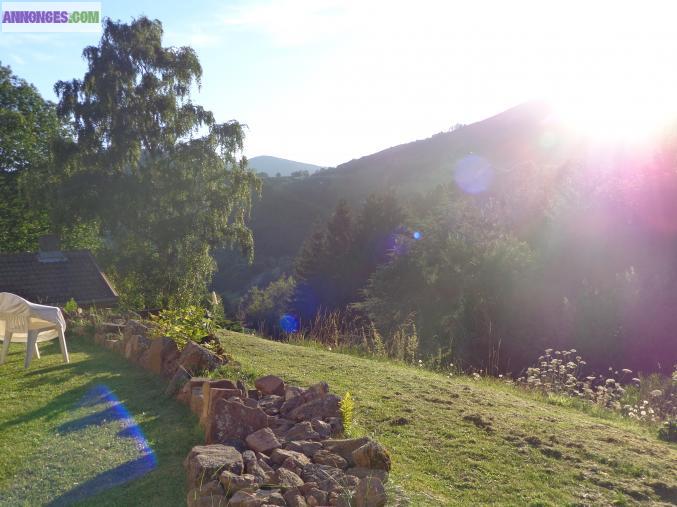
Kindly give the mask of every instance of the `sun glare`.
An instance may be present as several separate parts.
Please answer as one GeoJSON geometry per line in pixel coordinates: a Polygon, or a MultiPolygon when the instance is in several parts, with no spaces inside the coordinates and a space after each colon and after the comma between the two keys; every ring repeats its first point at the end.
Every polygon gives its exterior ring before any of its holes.
{"type": "MultiPolygon", "coordinates": [[[[677,116],[677,67],[674,63],[677,52],[677,38],[666,22],[667,16],[650,10],[624,9],[613,9],[614,17],[609,16],[611,11],[599,12],[573,35],[569,48],[569,57],[560,63],[560,82],[550,84],[550,101],[556,115],[568,126],[597,141],[641,143],[649,138],[667,122],[677,116]]],[[[677,13],[677,6],[668,10],[677,13]]]]}

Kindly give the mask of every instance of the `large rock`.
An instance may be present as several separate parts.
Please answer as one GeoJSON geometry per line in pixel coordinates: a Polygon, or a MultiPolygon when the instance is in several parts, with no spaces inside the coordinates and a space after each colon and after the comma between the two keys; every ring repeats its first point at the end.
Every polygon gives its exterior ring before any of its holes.
{"type": "Polygon", "coordinates": [[[328,394],[314,399],[299,406],[290,411],[287,416],[290,419],[298,421],[311,420],[315,418],[322,419],[341,416],[339,407],[340,399],[337,395],[328,394]]]}
{"type": "Polygon", "coordinates": [[[255,387],[265,395],[274,395],[285,396],[285,386],[284,381],[280,378],[276,376],[272,375],[268,375],[260,378],[255,381],[255,387]]]}
{"type": "Polygon", "coordinates": [[[219,356],[202,346],[194,342],[189,341],[182,351],[178,359],[178,364],[193,374],[206,371],[211,371],[226,363],[227,359],[219,356]]]}
{"type": "Polygon", "coordinates": [[[215,445],[197,446],[193,447],[184,461],[184,467],[186,470],[188,478],[189,489],[198,488],[205,483],[218,478],[219,474],[226,470],[238,475],[242,473],[244,469],[242,454],[232,447],[217,444],[215,445]]]}
{"type": "Polygon", "coordinates": [[[272,463],[279,466],[283,464],[288,458],[291,458],[297,462],[302,466],[310,463],[310,458],[301,452],[294,451],[285,449],[276,449],[271,453],[270,458],[272,463]]]}
{"type": "Polygon", "coordinates": [[[200,417],[201,424],[205,424],[207,420],[215,399],[227,399],[233,396],[241,396],[240,392],[231,381],[223,379],[225,380],[213,380],[205,381],[202,385],[203,407],[203,411],[200,417]]]}
{"type": "Polygon", "coordinates": [[[152,339],[149,350],[148,361],[148,368],[156,374],[161,374],[167,377],[171,378],[175,372],[177,367],[177,360],[179,356],[179,351],[176,342],[166,337],[152,339]]]}
{"type": "Polygon", "coordinates": [[[304,421],[299,423],[298,423],[288,430],[285,435],[285,439],[289,441],[296,441],[319,440],[320,436],[313,428],[309,421],[304,421]]]}
{"type": "Polygon", "coordinates": [[[386,504],[387,498],[384,486],[378,478],[372,477],[366,477],[368,478],[361,479],[353,496],[352,501],[355,507],[382,507],[386,504]]]}
{"type": "Polygon", "coordinates": [[[246,473],[252,475],[261,483],[271,483],[274,479],[274,471],[265,461],[257,459],[254,451],[248,450],[242,453],[246,473]]]}
{"type": "Polygon", "coordinates": [[[304,484],[304,481],[295,473],[287,468],[281,467],[275,471],[274,480],[275,478],[275,484],[279,485],[283,491],[286,491],[293,488],[296,488],[304,484]]]}
{"type": "Polygon", "coordinates": [[[266,427],[248,435],[245,440],[250,449],[262,453],[267,453],[275,449],[280,447],[280,443],[271,429],[266,427]]]}
{"type": "Polygon", "coordinates": [[[220,473],[219,479],[226,496],[230,497],[237,491],[243,490],[252,492],[258,489],[259,484],[255,476],[248,474],[238,475],[230,471],[226,470],[220,473]]]}
{"type": "Polygon", "coordinates": [[[347,461],[342,457],[325,449],[317,451],[312,457],[313,461],[318,464],[329,465],[334,467],[343,469],[347,467],[347,461]]]}
{"type": "Polygon", "coordinates": [[[262,428],[269,426],[269,418],[261,409],[249,407],[241,403],[234,401],[222,399],[218,399],[214,402],[213,409],[210,411],[209,420],[206,426],[208,429],[206,436],[207,443],[221,442],[227,439],[237,438],[244,439],[250,434],[262,428]]]}
{"type": "Polygon", "coordinates": [[[182,402],[190,405],[193,394],[198,395],[202,395],[202,384],[210,379],[203,377],[191,377],[189,381],[184,384],[177,395],[177,399],[182,402]]]}
{"type": "Polygon", "coordinates": [[[332,439],[323,441],[322,446],[329,451],[339,455],[345,459],[350,466],[355,466],[352,455],[353,451],[354,451],[372,440],[368,437],[359,437],[361,438],[345,439],[332,439]]]}
{"type": "Polygon", "coordinates": [[[352,452],[353,463],[359,467],[390,471],[391,467],[391,460],[387,451],[382,445],[375,441],[369,441],[352,452]]]}
{"type": "Polygon", "coordinates": [[[294,451],[305,454],[307,456],[312,456],[319,450],[323,448],[323,444],[321,442],[309,441],[291,441],[284,445],[286,450],[294,451]]]}
{"type": "Polygon", "coordinates": [[[342,488],[349,488],[356,485],[358,480],[356,477],[348,476],[341,470],[335,467],[312,463],[304,466],[301,476],[306,483],[311,482],[315,482],[321,490],[326,491],[340,490],[342,488]]]}

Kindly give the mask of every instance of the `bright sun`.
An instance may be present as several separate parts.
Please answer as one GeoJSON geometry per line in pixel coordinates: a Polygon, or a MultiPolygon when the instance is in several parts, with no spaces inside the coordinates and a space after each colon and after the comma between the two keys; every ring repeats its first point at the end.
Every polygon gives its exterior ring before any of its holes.
{"type": "Polygon", "coordinates": [[[549,99],[557,115],[571,127],[599,141],[641,142],[654,133],[669,120],[677,118],[677,34],[670,25],[677,14],[677,5],[670,5],[662,12],[639,3],[629,7],[620,3],[615,6],[607,4],[594,13],[595,6],[591,5],[589,18],[583,18],[580,10],[567,26],[574,27],[562,53],[569,56],[558,61],[559,81],[550,85],[551,92],[549,99]]]}

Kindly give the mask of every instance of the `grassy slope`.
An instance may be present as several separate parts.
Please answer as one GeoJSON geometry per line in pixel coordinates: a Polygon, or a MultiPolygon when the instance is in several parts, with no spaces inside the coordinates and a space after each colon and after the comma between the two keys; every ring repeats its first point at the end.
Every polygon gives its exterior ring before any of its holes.
{"type": "Polygon", "coordinates": [[[134,481],[108,489],[87,499],[81,505],[112,506],[122,505],[185,506],[185,475],[181,464],[190,447],[201,440],[201,435],[196,429],[196,420],[184,406],[163,397],[164,382],[108,351],[81,340],[70,339],[71,364],[63,365],[56,342],[41,345],[42,358],[33,362],[29,371],[23,369],[24,346],[12,345],[7,364],[0,366],[0,505],[42,505],[57,500],[63,494],[99,484],[117,472],[124,475],[129,469],[117,467],[134,461],[139,455],[133,440],[116,436],[121,428],[120,422],[108,419],[101,424],[76,424],[86,417],[96,417],[105,406],[82,406],[82,398],[92,387],[103,384],[116,394],[140,426],[157,457],[157,468],[134,481]]]}
{"type": "MultiPolygon", "coordinates": [[[[451,379],[434,373],[400,365],[332,353],[323,350],[277,343],[229,332],[222,341],[246,371],[251,374],[276,373],[293,383],[305,385],[326,379],[336,393],[351,390],[357,401],[357,421],[360,431],[374,435],[391,450],[394,460],[393,482],[406,492],[413,506],[499,504],[503,505],[632,504],[638,500],[670,502],[677,486],[677,447],[657,441],[653,435],[640,428],[620,421],[595,418],[572,409],[546,404],[502,385],[460,377],[451,379]]],[[[78,402],[92,386],[105,384],[121,399],[142,428],[158,458],[158,468],[137,480],[105,491],[86,500],[82,505],[183,505],[185,482],[181,463],[188,449],[201,438],[194,419],[184,407],[159,395],[164,382],[110,353],[83,341],[71,340],[72,364],[62,365],[55,342],[42,347],[44,358],[34,363],[29,373],[22,370],[23,349],[17,345],[12,347],[9,363],[0,368],[0,505],[41,505],[134,458],[127,439],[115,438],[119,429],[113,421],[67,434],[57,428],[89,414],[78,402]]]]}
{"type": "Polygon", "coordinates": [[[226,350],[240,362],[244,371],[253,374],[277,374],[294,384],[307,385],[322,380],[328,381],[333,391],[342,394],[348,390],[356,397],[359,431],[373,435],[391,450],[394,459],[393,482],[403,489],[413,505],[476,505],[481,504],[524,505],[633,504],[639,502],[677,502],[677,446],[660,442],[647,430],[619,420],[595,417],[573,409],[546,403],[495,382],[470,380],[467,376],[452,378],[407,366],[338,354],[314,348],[283,344],[234,333],[225,333],[223,339],[226,350]]]}

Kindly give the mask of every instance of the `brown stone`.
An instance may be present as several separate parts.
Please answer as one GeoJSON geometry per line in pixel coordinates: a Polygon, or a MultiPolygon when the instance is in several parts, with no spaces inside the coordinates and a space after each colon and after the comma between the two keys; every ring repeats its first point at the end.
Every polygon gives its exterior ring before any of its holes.
{"type": "Polygon", "coordinates": [[[322,446],[326,449],[344,458],[350,466],[355,466],[352,455],[353,451],[371,441],[370,437],[359,437],[361,438],[345,439],[332,439],[323,441],[322,446]]]}
{"type": "Polygon", "coordinates": [[[269,415],[277,415],[281,406],[283,405],[284,399],[282,396],[272,395],[267,395],[262,397],[258,400],[258,404],[261,408],[265,412],[269,415]]]}
{"type": "Polygon", "coordinates": [[[273,481],[274,472],[273,469],[261,460],[257,460],[254,451],[248,450],[242,453],[246,473],[256,476],[257,481],[261,483],[269,483],[273,481]]]}
{"type": "Polygon", "coordinates": [[[202,383],[202,394],[204,402],[203,409],[200,419],[201,423],[205,425],[214,402],[217,399],[227,399],[235,395],[239,395],[239,390],[235,389],[235,385],[230,380],[210,380],[202,383]]]}
{"type": "Polygon", "coordinates": [[[386,504],[387,496],[382,482],[377,477],[366,477],[368,478],[361,479],[353,496],[353,503],[355,507],[382,507],[386,504]]]}
{"type": "Polygon", "coordinates": [[[296,489],[289,489],[283,496],[286,502],[288,507],[309,507],[303,495],[296,489]]]}
{"type": "Polygon", "coordinates": [[[193,374],[205,371],[211,371],[226,363],[227,359],[219,356],[202,346],[194,342],[189,341],[182,351],[178,359],[178,364],[193,374]]]}
{"type": "Polygon", "coordinates": [[[343,469],[347,467],[347,461],[342,457],[336,454],[324,449],[318,451],[312,456],[313,462],[318,464],[329,465],[334,467],[343,469]]]}
{"type": "Polygon", "coordinates": [[[187,472],[189,488],[199,488],[200,485],[214,479],[218,479],[218,475],[223,471],[227,470],[239,475],[244,469],[242,456],[235,448],[228,446],[216,444],[217,445],[197,446],[193,447],[184,461],[184,467],[187,472]]]}
{"type": "Polygon", "coordinates": [[[151,339],[151,344],[149,349],[148,368],[155,373],[171,377],[175,371],[177,366],[176,362],[179,355],[178,347],[174,341],[166,337],[151,339]]]}
{"type": "Polygon", "coordinates": [[[304,484],[304,482],[297,474],[290,470],[286,468],[281,467],[276,470],[274,477],[274,482],[285,491],[292,488],[296,488],[304,484]]]}
{"type": "Polygon", "coordinates": [[[319,488],[312,488],[306,495],[306,500],[309,505],[317,506],[321,505],[322,506],[327,505],[327,493],[319,488]]]}
{"type": "Polygon", "coordinates": [[[265,395],[275,395],[284,396],[285,392],[285,386],[284,381],[280,378],[276,376],[272,375],[268,375],[260,378],[255,381],[255,385],[258,390],[265,395]]]}
{"type": "Polygon", "coordinates": [[[237,491],[243,490],[252,492],[258,489],[258,482],[255,476],[248,474],[239,475],[227,470],[220,473],[219,480],[227,497],[232,496],[237,491]]]}
{"type": "Polygon", "coordinates": [[[285,401],[289,401],[293,398],[303,395],[305,391],[303,388],[296,386],[286,386],[284,395],[285,401]]]}
{"type": "Polygon", "coordinates": [[[271,454],[270,458],[272,463],[279,466],[283,464],[288,458],[292,458],[302,466],[310,463],[310,459],[304,454],[300,452],[278,448],[274,450],[271,454]]]}
{"type": "Polygon", "coordinates": [[[353,461],[356,466],[365,468],[378,469],[390,471],[391,465],[391,459],[386,449],[380,444],[374,441],[371,441],[366,443],[352,452],[353,461]]]}
{"type": "Polygon", "coordinates": [[[295,425],[285,434],[285,438],[290,441],[297,440],[319,440],[320,436],[312,427],[311,423],[308,421],[303,421],[295,425]]]}
{"type": "Polygon", "coordinates": [[[249,448],[257,452],[266,453],[280,447],[280,443],[271,429],[267,427],[258,430],[246,436],[245,440],[249,448]]]}
{"type": "Polygon", "coordinates": [[[219,442],[233,438],[245,439],[250,434],[260,429],[268,426],[268,417],[261,409],[248,407],[244,404],[229,400],[217,399],[214,403],[213,408],[210,412],[210,420],[207,425],[208,429],[206,440],[208,443],[219,442]]]}
{"type": "Polygon", "coordinates": [[[282,495],[279,490],[268,490],[260,489],[254,494],[263,501],[263,505],[268,507],[272,506],[276,506],[285,507],[286,503],[282,495]]]}
{"type": "Polygon", "coordinates": [[[260,507],[263,505],[263,501],[261,498],[257,497],[255,493],[242,490],[239,490],[233,495],[228,503],[228,507],[260,507]]]}
{"type": "Polygon", "coordinates": [[[347,476],[343,471],[335,467],[312,463],[304,466],[301,476],[305,482],[316,482],[320,490],[328,491],[348,487],[353,484],[356,484],[359,479],[347,476]]]}
{"type": "Polygon", "coordinates": [[[309,441],[291,441],[284,445],[285,449],[302,453],[308,456],[312,456],[319,450],[323,448],[323,444],[319,442],[309,441]]]}
{"type": "Polygon", "coordinates": [[[286,419],[279,417],[275,417],[271,425],[271,428],[278,437],[283,437],[295,424],[295,423],[286,419]]]}
{"type": "Polygon", "coordinates": [[[340,417],[340,412],[339,408],[340,398],[337,396],[329,394],[312,400],[301,405],[295,408],[288,413],[288,418],[298,421],[309,420],[316,418],[322,419],[332,417],[340,417]]]}
{"type": "Polygon", "coordinates": [[[311,422],[312,427],[320,436],[320,438],[324,439],[329,438],[332,432],[332,428],[330,424],[319,419],[313,419],[311,422]]]}

